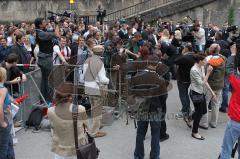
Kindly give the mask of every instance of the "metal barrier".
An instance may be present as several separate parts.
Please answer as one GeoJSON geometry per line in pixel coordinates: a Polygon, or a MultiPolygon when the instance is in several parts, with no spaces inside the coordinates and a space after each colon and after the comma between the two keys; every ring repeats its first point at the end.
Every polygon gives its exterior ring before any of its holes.
{"type": "Polygon", "coordinates": [[[31,112],[34,108],[39,106],[42,107],[47,107],[47,104],[41,93],[40,89],[41,77],[41,72],[39,68],[35,69],[35,70],[25,74],[27,77],[27,81],[20,84],[21,90],[21,94],[27,94],[28,96],[28,98],[18,107],[20,107],[19,114],[22,122],[22,126],[25,126],[25,124],[31,112]]]}

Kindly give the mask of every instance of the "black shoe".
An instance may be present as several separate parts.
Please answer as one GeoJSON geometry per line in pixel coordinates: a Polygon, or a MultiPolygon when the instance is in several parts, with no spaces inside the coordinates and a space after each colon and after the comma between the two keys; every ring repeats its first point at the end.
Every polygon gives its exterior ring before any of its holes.
{"type": "Polygon", "coordinates": [[[208,130],[208,127],[206,127],[199,125],[199,128],[206,130],[208,130]]]}
{"type": "Polygon", "coordinates": [[[160,137],[160,142],[162,142],[169,139],[169,134],[166,133],[165,135],[160,137]]]}
{"type": "Polygon", "coordinates": [[[225,113],[228,111],[224,108],[220,107],[219,110],[220,112],[225,113]]]}
{"type": "Polygon", "coordinates": [[[199,140],[204,140],[206,139],[202,136],[199,137],[201,138],[196,137],[193,133],[192,136],[192,137],[199,140]]]}

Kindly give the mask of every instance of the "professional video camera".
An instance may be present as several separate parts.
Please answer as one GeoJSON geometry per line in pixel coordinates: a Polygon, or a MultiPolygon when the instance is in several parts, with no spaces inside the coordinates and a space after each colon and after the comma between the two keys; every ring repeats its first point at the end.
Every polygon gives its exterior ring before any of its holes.
{"type": "Polygon", "coordinates": [[[64,11],[64,13],[60,14],[62,13],[57,13],[50,11],[48,11],[48,14],[50,14],[50,16],[48,16],[48,18],[51,22],[55,22],[56,18],[56,16],[57,16],[61,17],[61,21],[64,21],[62,20],[66,17],[70,18],[71,17],[71,13],[66,12],[68,11],[64,11]]]}
{"type": "Polygon", "coordinates": [[[233,32],[233,33],[237,31],[238,30],[238,26],[234,25],[235,26],[231,26],[227,28],[227,32],[233,32]]]}

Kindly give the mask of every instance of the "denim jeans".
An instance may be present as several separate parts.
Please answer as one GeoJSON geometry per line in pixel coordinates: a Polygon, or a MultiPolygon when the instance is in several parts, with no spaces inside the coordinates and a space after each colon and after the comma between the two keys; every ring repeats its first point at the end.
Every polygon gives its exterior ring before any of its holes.
{"type": "Polygon", "coordinates": [[[204,53],[205,47],[205,45],[195,45],[195,49],[197,49],[195,51],[197,52],[204,53]]]}
{"type": "Polygon", "coordinates": [[[0,128],[0,159],[15,159],[15,155],[13,147],[13,142],[11,134],[11,130],[12,126],[10,125],[8,125],[7,128],[0,128]]]}
{"type": "Polygon", "coordinates": [[[189,96],[188,91],[190,84],[190,82],[185,82],[177,81],[177,83],[179,94],[180,99],[182,106],[181,112],[182,112],[184,116],[188,116],[190,112],[190,100],[189,96]]]}
{"type": "MultiPolygon", "coordinates": [[[[220,159],[230,159],[231,157],[232,150],[235,143],[238,141],[238,142],[240,145],[240,123],[236,122],[237,121],[230,120],[227,125],[225,132],[222,146],[221,155],[220,159]]],[[[240,146],[239,144],[238,147],[238,159],[240,159],[240,146]]]]}
{"type": "Polygon", "coordinates": [[[228,94],[230,90],[230,88],[229,90],[230,84],[227,78],[225,76],[224,81],[224,87],[222,93],[222,102],[221,107],[222,109],[226,109],[228,106],[228,101],[229,97],[228,99],[228,94]]]}
{"type": "Polygon", "coordinates": [[[149,122],[150,122],[151,130],[151,146],[150,159],[160,159],[160,125],[161,125],[160,121],[142,121],[138,121],[137,123],[138,125],[137,130],[136,145],[134,155],[134,159],[144,159],[144,143],[145,135],[148,129],[148,126],[149,122]]]}

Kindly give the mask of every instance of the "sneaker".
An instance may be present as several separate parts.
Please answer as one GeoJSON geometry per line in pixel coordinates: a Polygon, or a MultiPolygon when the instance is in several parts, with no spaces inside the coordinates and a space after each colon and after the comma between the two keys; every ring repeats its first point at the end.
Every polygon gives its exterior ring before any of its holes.
{"type": "Polygon", "coordinates": [[[107,135],[107,133],[103,132],[99,132],[101,131],[98,132],[93,136],[94,138],[103,137],[107,135]]]}
{"type": "Polygon", "coordinates": [[[164,136],[160,136],[160,142],[162,142],[169,139],[170,135],[169,137],[169,134],[166,133],[164,136]]]}
{"type": "Polygon", "coordinates": [[[14,124],[15,129],[17,127],[21,127],[21,123],[18,121],[17,120],[14,124]]]}
{"type": "Polygon", "coordinates": [[[38,129],[34,128],[32,131],[32,133],[39,133],[40,131],[40,129],[38,129]]]}
{"type": "Polygon", "coordinates": [[[210,107],[208,111],[211,112],[212,112],[212,109],[210,107]]]}

